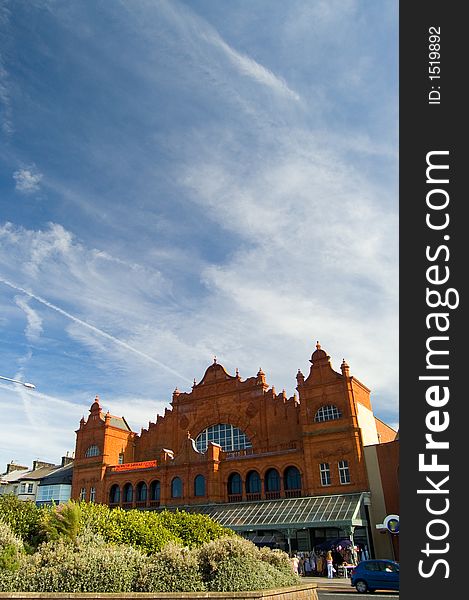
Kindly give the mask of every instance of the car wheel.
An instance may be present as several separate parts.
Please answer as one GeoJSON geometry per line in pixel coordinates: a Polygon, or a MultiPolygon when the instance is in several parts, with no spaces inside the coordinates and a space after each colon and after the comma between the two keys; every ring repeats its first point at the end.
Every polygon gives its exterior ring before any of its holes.
{"type": "Polygon", "coordinates": [[[355,587],[358,593],[365,593],[368,591],[368,587],[366,582],[362,580],[360,580],[356,582],[355,587]]]}

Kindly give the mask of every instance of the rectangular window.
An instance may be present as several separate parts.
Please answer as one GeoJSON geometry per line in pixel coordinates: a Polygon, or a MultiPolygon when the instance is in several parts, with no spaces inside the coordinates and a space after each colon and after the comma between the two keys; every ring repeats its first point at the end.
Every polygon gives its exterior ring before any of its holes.
{"type": "Polygon", "coordinates": [[[81,488],[80,493],[80,500],[85,500],[86,498],[86,488],[81,488]]]}
{"type": "Polygon", "coordinates": [[[120,453],[118,459],[118,463],[119,465],[124,464],[124,454],[122,453],[120,453]]]}
{"type": "Polygon", "coordinates": [[[20,493],[23,494],[25,493],[26,489],[26,484],[24,483],[22,483],[20,489],[20,493]]]}
{"type": "Polygon", "coordinates": [[[28,494],[32,494],[33,492],[33,483],[29,483],[27,488],[27,492],[28,494]]]}
{"type": "Polygon", "coordinates": [[[340,483],[342,484],[346,484],[350,483],[350,477],[348,461],[344,460],[340,461],[339,460],[338,466],[340,483]]]}
{"type": "Polygon", "coordinates": [[[95,500],[95,491],[96,493],[95,487],[91,487],[90,490],[90,502],[94,502],[95,500]]]}
{"type": "Polygon", "coordinates": [[[330,467],[328,463],[322,463],[321,462],[320,467],[321,485],[326,486],[331,485],[330,467]]]}

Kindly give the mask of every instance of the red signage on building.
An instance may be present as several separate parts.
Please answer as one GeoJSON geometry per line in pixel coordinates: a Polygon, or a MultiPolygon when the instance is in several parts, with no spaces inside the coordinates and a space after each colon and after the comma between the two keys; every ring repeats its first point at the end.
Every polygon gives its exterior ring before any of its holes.
{"type": "Polygon", "coordinates": [[[144,469],[153,468],[157,466],[157,460],[148,461],[129,463],[123,464],[112,467],[112,472],[124,471],[144,469]]]}

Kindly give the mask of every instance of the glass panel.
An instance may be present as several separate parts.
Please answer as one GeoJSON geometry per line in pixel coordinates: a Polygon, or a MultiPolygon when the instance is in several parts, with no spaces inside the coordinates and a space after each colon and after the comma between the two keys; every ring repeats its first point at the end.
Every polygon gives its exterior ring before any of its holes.
{"type": "Polygon", "coordinates": [[[199,475],[195,478],[194,483],[194,495],[197,497],[201,497],[205,496],[205,478],[201,475],[199,475]]]}
{"type": "Polygon", "coordinates": [[[199,452],[205,452],[208,446],[209,441],[219,444],[223,449],[225,451],[234,451],[253,447],[248,437],[240,429],[228,424],[217,424],[208,428],[199,434],[196,438],[196,447],[199,452]]]}

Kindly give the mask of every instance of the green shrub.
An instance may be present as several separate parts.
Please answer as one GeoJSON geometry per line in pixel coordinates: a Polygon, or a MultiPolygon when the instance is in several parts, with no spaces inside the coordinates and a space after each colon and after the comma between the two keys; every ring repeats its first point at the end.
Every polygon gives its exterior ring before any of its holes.
{"type": "Polygon", "coordinates": [[[20,570],[16,572],[12,578],[5,579],[3,586],[9,585],[9,590],[4,591],[59,592],[129,592],[134,589],[137,576],[142,568],[142,563],[148,559],[140,551],[128,546],[115,546],[98,543],[79,546],[62,538],[56,541],[44,543],[34,555],[26,557],[22,562],[20,570]]]}
{"type": "Polygon", "coordinates": [[[272,565],[260,560],[252,560],[251,558],[238,556],[234,558],[227,558],[218,563],[216,570],[208,583],[208,588],[210,591],[231,592],[255,590],[274,588],[281,587],[283,580],[281,574],[272,565]]]}
{"type": "Polygon", "coordinates": [[[170,543],[144,563],[137,582],[137,591],[148,592],[180,592],[203,591],[207,589],[200,572],[197,553],[188,549],[170,543]]]}
{"type": "Polygon", "coordinates": [[[80,505],[70,500],[69,502],[55,506],[49,511],[43,511],[41,523],[41,528],[47,540],[56,540],[63,537],[70,541],[75,542],[79,533],[82,528],[81,521],[81,510],[80,505]]]}
{"type": "Polygon", "coordinates": [[[21,556],[24,552],[24,545],[21,539],[15,535],[8,524],[0,520],[0,571],[1,569],[12,571],[17,570],[20,566],[20,560],[21,556]]]}
{"type": "Polygon", "coordinates": [[[200,570],[208,589],[212,591],[241,591],[274,588],[295,585],[300,582],[299,577],[294,574],[287,555],[283,552],[273,551],[267,548],[259,549],[251,542],[238,536],[232,536],[218,539],[204,545],[198,550],[200,570]]]}
{"type": "Polygon", "coordinates": [[[11,530],[25,542],[29,544],[36,545],[40,534],[40,529],[41,511],[36,507],[35,503],[27,501],[21,501],[14,495],[0,495],[0,518],[11,527],[11,530]]]}
{"type": "Polygon", "coordinates": [[[215,539],[235,535],[233,531],[222,526],[207,515],[198,513],[190,513],[178,510],[174,512],[166,510],[155,514],[159,521],[181,539],[183,545],[190,547],[196,547],[215,539]]]}

